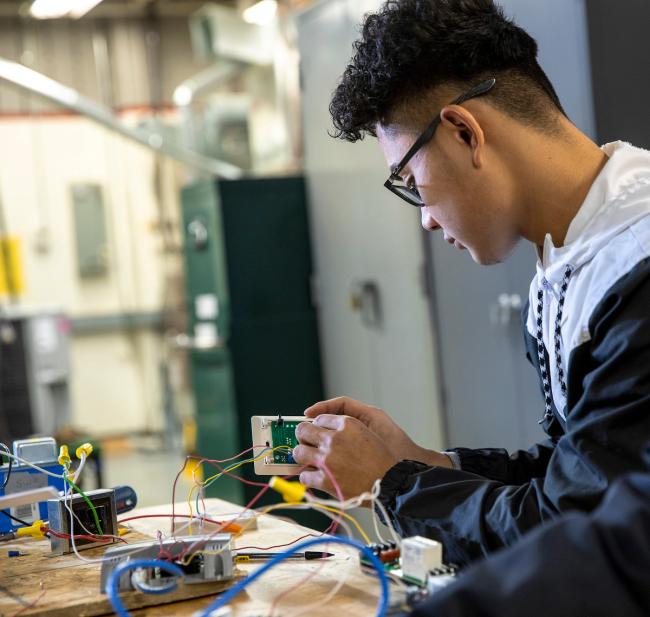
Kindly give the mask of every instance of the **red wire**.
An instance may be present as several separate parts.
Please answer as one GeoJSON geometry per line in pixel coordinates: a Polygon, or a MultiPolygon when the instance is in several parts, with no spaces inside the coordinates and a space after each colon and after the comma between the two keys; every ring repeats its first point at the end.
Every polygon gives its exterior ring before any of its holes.
{"type": "MultiPolygon", "coordinates": [[[[85,535],[83,534],[79,535],[75,534],[73,539],[85,539],[94,541],[99,542],[109,542],[116,539],[120,540],[121,542],[128,543],[124,539],[118,536],[110,535],[85,535]]],[[[73,537],[72,535],[54,531],[48,527],[47,532],[53,535],[58,538],[69,539],[73,537]]]]}
{"type": "Polygon", "coordinates": [[[199,464],[201,464],[205,462],[210,464],[217,469],[222,473],[226,475],[234,478],[247,485],[262,487],[267,486],[267,483],[256,482],[248,480],[221,467],[216,461],[208,459],[202,459],[199,464]]]}
{"type": "Polygon", "coordinates": [[[171,528],[171,534],[174,535],[175,527],[175,496],[177,483],[179,478],[185,469],[189,460],[190,460],[190,455],[186,456],[186,457],[183,465],[177,474],[173,483],[172,494],[172,505],[171,528]]]}
{"type": "MultiPolygon", "coordinates": [[[[178,559],[183,559],[188,552],[195,549],[197,545],[202,544],[205,546],[209,540],[223,531],[227,524],[223,524],[221,527],[211,534],[210,534],[206,540],[202,541],[198,541],[186,547],[178,557],[178,559]]],[[[252,508],[253,505],[270,489],[270,485],[265,485],[263,489],[248,503],[242,511],[242,513],[252,508]]]]}
{"type": "Polygon", "coordinates": [[[232,457],[225,459],[209,459],[194,455],[187,455],[182,467],[177,474],[173,483],[172,494],[172,518],[171,533],[173,536],[175,529],[175,497],[177,484],[179,479],[186,467],[190,459],[199,460],[199,466],[204,462],[209,463],[219,469],[222,473],[235,478],[245,484],[263,487],[268,486],[264,483],[252,482],[230,472],[226,471],[217,464],[231,461],[253,450],[255,448],[264,447],[266,446],[253,446],[232,457]]]}
{"type": "Polygon", "coordinates": [[[247,546],[243,547],[236,547],[234,551],[251,550],[256,550],[263,551],[286,547],[296,543],[305,538],[310,537],[318,537],[323,536],[325,532],[315,534],[306,534],[290,542],[283,544],[276,545],[267,547],[247,546]]]}
{"type": "Polygon", "coordinates": [[[161,514],[153,514],[149,515],[142,515],[130,517],[125,518],[118,521],[119,524],[134,520],[152,518],[170,518],[174,517],[177,518],[196,519],[199,521],[207,522],[219,526],[227,527],[231,523],[228,521],[219,521],[202,517],[178,514],[173,515],[161,514]]]}

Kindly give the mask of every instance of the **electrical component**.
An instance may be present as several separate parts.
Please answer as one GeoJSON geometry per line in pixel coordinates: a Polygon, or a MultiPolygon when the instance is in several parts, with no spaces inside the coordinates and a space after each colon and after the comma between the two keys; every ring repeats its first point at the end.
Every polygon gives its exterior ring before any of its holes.
{"type": "MultiPolygon", "coordinates": [[[[208,535],[173,538],[169,538],[163,541],[148,541],[110,548],[105,553],[101,571],[101,589],[104,593],[111,576],[118,566],[136,560],[147,560],[164,558],[182,570],[184,575],[184,582],[189,584],[231,580],[234,576],[234,560],[231,544],[232,534],[217,534],[212,536],[208,535]],[[200,547],[189,553],[187,551],[193,544],[200,547]]],[[[169,574],[154,567],[138,569],[131,575],[126,573],[121,576],[117,587],[119,592],[137,589],[150,592],[153,590],[162,592],[169,585],[169,574]]]]}
{"type": "Polygon", "coordinates": [[[251,417],[252,436],[254,447],[254,457],[261,459],[255,461],[254,466],[257,475],[288,475],[292,473],[299,467],[293,458],[293,450],[299,443],[295,435],[295,430],[300,423],[313,421],[312,419],[302,416],[289,416],[285,417],[279,416],[255,416],[251,417]]]}
{"type": "Polygon", "coordinates": [[[298,503],[302,501],[308,488],[298,482],[290,482],[274,475],[269,482],[270,488],[281,494],[286,502],[291,503],[298,503]]]}
{"type": "Polygon", "coordinates": [[[439,542],[419,536],[403,539],[401,547],[401,564],[403,577],[407,580],[419,585],[426,585],[428,580],[429,572],[433,571],[442,567],[442,546],[439,542]]]}
{"type": "MultiPolygon", "coordinates": [[[[12,465],[0,465],[0,491],[0,497],[8,497],[32,491],[42,491],[41,497],[26,501],[21,504],[4,506],[12,516],[30,524],[40,519],[47,520],[47,507],[46,500],[52,496],[47,487],[52,487],[56,494],[64,489],[64,482],[61,472],[61,468],[57,460],[57,443],[51,436],[42,438],[19,440],[13,442],[13,454],[28,462],[38,466],[55,476],[46,475],[20,461],[14,461],[12,465]]],[[[21,524],[4,516],[0,516],[0,533],[5,533],[13,531],[19,528],[21,524]]]]}
{"type": "Polygon", "coordinates": [[[449,584],[455,580],[458,570],[456,566],[452,565],[445,565],[430,572],[427,578],[426,588],[429,595],[431,595],[449,584]]]}
{"type": "MultiPolygon", "coordinates": [[[[240,527],[240,531],[244,530],[248,532],[258,529],[258,520],[259,514],[254,510],[250,510],[246,509],[238,513],[228,514],[219,514],[219,519],[221,523],[231,522],[240,527]]],[[[234,528],[225,528],[224,531],[236,532],[234,528]]]]}
{"type": "MultiPolygon", "coordinates": [[[[454,580],[458,570],[456,566],[442,564],[442,546],[438,542],[417,536],[402,540],[401,552],[396,543],[384,543],[367,545],[367,549],[383,564],[385,572],[389,575],[415,587],[409,587],[409,607],[434,593],[454,580]]],[[[370,561],[362,554],[360,558],[360,564],[364,568],[371,566],[370,561]]]]}
{"type": "MultiPolygon", "coordinates": [[[[387,571],[396,570],[401,569],[400,558],[400,549],[398,548],[396,543],[382,543],[378,544],[372,544],[367,546],[368,550],[377,557],[387,571]]],[[[371,563],[361,552],[360,557],[360,563],[364,566],[372,567],[371,563]]]]}
{"type": "MultiPolygon", "coordinates": [[[[73,551],[72,543],[70,538],[56,536],[83,535],[93,535],[118,536],[118,528],[115,495],[114,489],[101,489],[84,493],[96,511],[94,512],[82,494],[72,494],[71,496],[48,500],[47,509],[49,527],[54,533],[50,537],[52,553],[57,554],[65,554],[73,551]],[[74,515],[72,530],[70,526],[70,513],[66,507],[71,507],[74,515]],[[100,526],[96,525],[99,520],[100,526]]],[[[107,544],[105,540],[99,541],[89,538],[80,538],[74,541],[77,548],[88,548],[107,544]]]]}

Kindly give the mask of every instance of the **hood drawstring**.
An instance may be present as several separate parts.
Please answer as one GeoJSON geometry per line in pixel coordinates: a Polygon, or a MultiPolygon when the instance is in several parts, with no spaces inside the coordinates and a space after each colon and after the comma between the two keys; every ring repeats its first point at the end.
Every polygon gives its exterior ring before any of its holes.
{"type": "MultiPolygon", "coordinates": [[[[538,301],[537,306],[536,335],[539,363],[543,384],[545,407],[545,414],[538,423],[540,424],[553,417],[552,406],[552,391],[548,365],[546,360],[543,333],[544,287],[548,286],[548,282],[544,278],[543,287],[539,289],[537,297],[538,301]]],[[[574,270],[573,266],[567,265],[565,271],[558,301],[558,308],[555,322],[554,339],[554,348],[558,382],[565,398],[567,394],[567,388],[564,370],[562,366],[561,345],[561,326],[566,293],[570,278],[574,270]]]]}

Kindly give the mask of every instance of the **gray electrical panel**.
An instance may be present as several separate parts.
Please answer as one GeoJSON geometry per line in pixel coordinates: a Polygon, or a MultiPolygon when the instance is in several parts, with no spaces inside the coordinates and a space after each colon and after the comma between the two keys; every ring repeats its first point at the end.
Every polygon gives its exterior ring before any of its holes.
{"type": "Polygon", "coordinates": [[[42,312],[34,313],[13,311],[0,317],[0,441],[7,442],[34,434],[53,435],[70,421],[70,400],[69,321],[59,312],[42,312]]]}
{"type": "Polygon", "coordinates": [[[78,273],[81,278],[91,278],[105,276],[108,270],[107,253],[107,243],[103,195],[101,187],[96,184],[73,184],[71,188],[78,267],[78,273]]]}

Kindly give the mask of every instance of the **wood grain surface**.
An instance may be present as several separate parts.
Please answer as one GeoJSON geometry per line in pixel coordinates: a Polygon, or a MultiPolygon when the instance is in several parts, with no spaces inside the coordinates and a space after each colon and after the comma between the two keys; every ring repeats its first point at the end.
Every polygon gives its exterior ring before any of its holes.
{"type": "MultiPolygon", "coordinates": [[[[377,579],[361,572],[358,565],[358,554],[351,548],[333,544],[322,548],[336,554],[331,559],[317,561],[290,561],[276,567],[249,586],[231,605],[235,617],[270,617],[270,609],[277,597],[290,590],[276,605],[273,617],[289,617],[303,611],[311,617],[330,616],[370,616],[374,614],[378,597],[377,579]],[[309,608],[313,604],[322,601],[342,578],[346,583],[325,605],[309,608]]],[[[72,555],[54,557],[49,554],[49,540],[22,539],[0,544],[0,616],[85,617],[113,614],[108,598],[99,590],[100,564],[85,564],[72,555]],[[10,558],[6,555],[9,550],[20,550],[25,556],[10,558]]],[[[132,592],[121,595],[125,604],[136,616],[190,616],[206,607],[221,590],[233,583],[210,583],[203,585],[180,585],[174,593],[155,595],[132,592]]],[[[291,542],[306,534],[320,535],[313,531],[270,515],[259,517],[257,530],[246,530],[234,540],[235,547],[256,551],[291,542]]],[[[124,523],[132,530],[124,537],[129,543],[155,537],[158,530],[169,536],[170,520],[162,518],[151,518],[124,523]]],[[[209,519],[239,513],[240,507],[217,499],[208,499],[206,504],[209,519]]],[[[184,519],[177,519],[176,536],[213,532],[217,528],[208,524],[202,531],[195,523],[191,531],[184,519]]],[[[136,510],[126,516],[171,513],[171,505],[136,510]]],[[[83,550],[82,555],[89,558],[101,557],[106,548],[83,550]]],[[[243,574],[260,567],[261,562],[238,565],[243,574]]],[[[187,503],[176,505],[176,514],[188,513],[187,503]]],[[[285,548],[272,549],[279,552],[285,548]]]]}

